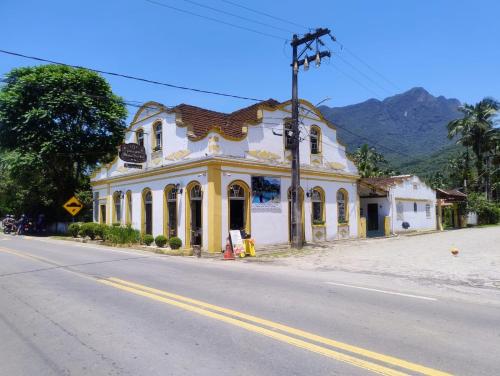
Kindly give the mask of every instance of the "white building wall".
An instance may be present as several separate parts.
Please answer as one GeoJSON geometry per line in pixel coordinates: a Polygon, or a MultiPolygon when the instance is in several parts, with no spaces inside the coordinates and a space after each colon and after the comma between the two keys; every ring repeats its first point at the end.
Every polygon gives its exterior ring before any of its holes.
{"type": "Polygon", "coordinates": [[[389,192],[392,205],[392,232],[399,232],[421,230],[431,230],[436,228],[436,194],[434,190],[429,187],[416,176],[412,176],[411,179],[407,179],[401,183],[391,188],[389,192]],[[403,204],[403,219],[398,219],[397,208],[398,201],[403,204]],[[402,226],[403,221],[410,223],[410,228],[406,231],[402,226]],[[426,214],[426,204],[430,205],[430,218],[426,214]],[[414,211],[414,203],[417,203],[417,212],[414,211]],[[416,183],[417,189],[413,188],[416,183]]]}

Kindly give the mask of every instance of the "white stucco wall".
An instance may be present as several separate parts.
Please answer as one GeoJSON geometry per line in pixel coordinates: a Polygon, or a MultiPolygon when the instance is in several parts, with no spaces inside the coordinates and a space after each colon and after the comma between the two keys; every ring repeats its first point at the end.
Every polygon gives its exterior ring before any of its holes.
{"type": "Polygon", "coordinates": [[[401,183],[392,187],[389,192],[391,200],[393,217],[392,220],[392,232],[398,232],[421,230],[430,230],[436,228],[436,194],[434,190],[429,187],[416,176],[412,176],[401,183]],[[398,219],[397,212],[397,205],[400,201],[403,206],[403,219],[398,219]],[[403,221],[410,223],[410,228],[406,231],[402,226],[403,221]],[[426,204],[430,205],[430,218],[426,214],[426,204]],[[417,203],[417,212],[414,211],[414,203],[417,203]],[[413,188],[416,183],[417,189],[413,188]]]}

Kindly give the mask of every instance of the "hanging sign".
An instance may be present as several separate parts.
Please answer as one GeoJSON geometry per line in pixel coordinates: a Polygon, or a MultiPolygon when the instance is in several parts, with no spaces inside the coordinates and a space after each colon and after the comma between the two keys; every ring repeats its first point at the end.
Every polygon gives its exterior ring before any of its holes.
{"type": "Polygon", "coordinates": [[[63,206],[63,208],[67,210],[72,216],[74,216],[80,212],[83,207],[83,204],[74,196],[73,195],[63,206]]]}
{"type": "Polygon", "coordinates": [[[146,162],[147,158],[144,146],[134,143],[129,143],[127,144],[121,144],[119,152],[119,158],[125,162],[138,163],[142,163],[146,162]]]}

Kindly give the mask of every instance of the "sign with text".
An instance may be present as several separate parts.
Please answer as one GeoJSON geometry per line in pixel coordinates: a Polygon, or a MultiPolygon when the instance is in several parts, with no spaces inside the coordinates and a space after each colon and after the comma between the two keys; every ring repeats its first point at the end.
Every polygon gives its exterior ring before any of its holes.
{"type": "Polygon", "coordinates": [[[234,255],[237,256],[241,253],[244,252],[244,245],[240,230],[230,230],[229,232],[234,255]]]}
{"type": "Polygon", "coordinates": [[[256,176],[252,176],[251,179],[252,199],[251,203],[252,209],[281,209],[281,196],[280,192],[281,188],[281,179],[274,177],[256,176]]]}
{"type": "Polygon", "coordinates": [[[142,169],[142,165],[138,164],[128,163],[124,163],[124,167],[129,168],[142,169]]]}
{"type": "Polygon", "coordinates": [[[147,158],[144,146],[134,143],[129,143],[127,144],[121,144],[119,152],[119,158],[125,162],[138,163],[142,163],[146,162],[147,158]]]}

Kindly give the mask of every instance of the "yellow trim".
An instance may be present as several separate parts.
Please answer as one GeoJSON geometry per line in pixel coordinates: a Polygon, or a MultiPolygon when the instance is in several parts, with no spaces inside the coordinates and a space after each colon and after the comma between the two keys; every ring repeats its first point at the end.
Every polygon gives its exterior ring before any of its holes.
{"type": "MultiPolygon", "coordinates": [[[[168,196],[169,192],[173,189],[175,189],[175,185],[173,184],[169,184],[164,188],[163,193],[163,233],[166,238],[170,238],[169,215],[168,200],[168,196]]],[[[174,236],[177,236],[178,222],[178,192],[176,195],[176,235],[174,236]]]]}
{"type": "Polygon", "coordinates": [[[127,225],[131,225],[132,221],[132,194],[131,190],[127,190],[125,197],[124,208],[125,206],[125,224],[127,225]]]}
{"type": "MultiPolygon", "coordinates": [[[[290,176],[290,166],[277,166],[265,164],[257,161],[232,161],[218,157],[212,157],[199,161],[190,161],[186,163],[173,165],[169,165],[158,167],[145,172],[141,172],[119,176],[91,182],[91,186],[105,185],[103,184],[145,178],[149,177],[177,171],[183,171],[188,169],[207,166],[210,164],[216,163],[222,167],[233,167],[276,172],[280,172],[284,174],[283,176],[290,176]]],[[[342,174],[329,171],[315,170],[301,167],[301,176],[309,176],[335,178],[341,178],[350,181],[355,181],[359,179],[359,175],[353,174],[342,174]]]]}
{"type": "MultiPolygon", "coordinates": [[[[323,223],[326,224],[326,220],[325,199],[325,192],[323,188],[319,186],[315,186],[311,191],[317,190],[320,194],[321,202],[322,206],[321,207],[321,215],[323,223]]],[[[311,196],[311,224],[313,224],[313,208],[312,193],[311,196]]],[[[317,226],[319,225],[314,225],[317,226]]]]}
{"type": "MultiPolygon", "coordinates": [[[[185,240],[184,244],[186,249],[191,247],[191,189],[196,185],[202,185],[197,181],[192,181],[185,187],[185,240]]],[[[201,206],[202,210],[202,219],[201,217],[202,225],[203,230],[203,195],[204,193],[202,189],[202,202],[201,206]]],[[[202,239],[203,242],[203,236],[202,239]]]]}
{"type": "Polygon", "coordinates": [[[227,185],[227,222],[228,232],[230,229],[230,220],[231,222],[230,213],[230,199],[229,195],[230,191],[230,187],[235,184],[241,186],[244,190],[244,194],[245,194],[244,198],[245,216],[245,231],[247,234],[251,233],[251,192],[250,188],[247,183],[242,180],[235,180],[227,185]]]}
{"type": "Polygon", "coordinates": [[[145,133],[143,128],[141,127],[135,131],[135,140],[138,145],[139,143],[139,139],[138,134],[141,133],[142,133],[143,137],[143,141],[144,147],[146,146],[145,139],[145,133]]]}
{"type": "MultiPolygon", "coordinates": [[[[112,209],[111,207],[112,215],[112,219],[111,224],[116,223],[118,222],[116,208],[116,200],[118,199],[120,202],[120,209],[123,213],[121,202],[121,199],[119,191],[115,191],[112,196],[112,209]]],[[[119,222],[121,223],[122,221],[122,217],[119,222]]]]}
{"type": "Polygon", "coordinates": [[[135,125],[137,122],[146,120],[163,112],[167,112],[169,111],[167,107],[158,102],[152,101],[148,101],[140,107],[134,116],[134,117],[130,125],[127,129],[127,131],[131,129],[133,125],[135,125]],[[139,116],[141,115],[143,111],[147,109],[152,109],[150,108],[154,106],[158,107],[159,112],[156,113],[139,120],[139,116]]]}
{"type": "Polygon", "coordinates": [[[161,119],[158,119],[154,121],[151,128],[151,143],[150,148],[153,154],[153,152],[161,151],[163,148],[163,123],[161,119]],[[162,145],[161,149],[155,151],[154,149],[159,145],[156,145],[156,129],[159,125],[162,126],[162,133],[161,137],[162,141],[162,145]]]}
{"type": "MultiPolygon", "coordinates": [[[[141,197],[141,234],[145,235],[146,227],[146,218],[145,201],[145,197],[148,192],[151,192],[151,196],[152,204],[153,206],[153,197],[152,190],[147,187],[142,190],[141,197]]],[[[152,212],[151,225],[152,233],[153,231],[153,209],[152,212]]]]}
{"type": "Polygon", "coordinates": [[[384,219],[384,235],[386,236],[390,236],[391,230],[391,217],[389,216],[385,216],[384,219]]]}
{"type": "Polygon", "coordinates": [[[212,253],[220,252],[222,248],[221,231],[222,233],[222,211],[221,182],[221,172],[220,165],[216,164],[209,165],[207,173],[208,199],[208,217],[209,221],[208,226],[208,251],[212,253]]]}
{"type": "Polygon", "coordinates": [[[335,199],[337,203],[337,223],[340,225],[348,225],[349,223],[349,212],[350,208],[349,201],[349,195],[346,189],[342,188],[341,188],[336,192],[335,199]],[[344,196],[345,217],[345,222],[339,222],[339,209],[337,197],[338,192],[343,192],[344,196]]]}
{"type": "MultiPolygon", "coordinates": [[[[175,120],[176,126],[183,127],[190,129],[192,125],[184,123],[179,113],[176,109],[169,109],[160,103],[153,101],[149,101],[139,108],[134,117],[130,125],[126,130],[125,133],[129,132],[133,126],[138,122],[146,120],[159,115],[163,112],[174,113],[176,118],[175,120]],[[149,109],[154,106],[159,108],[158,112],[140,120],[139,117],[145,109],[149,109]]],[[[284,109],[291,104],[291,99],[276,106],[270,106],[262,103],[257,109],[257,120],[252,122],[247,122],[242,125],[242,128],[247,125],[258,125],[262,123],[263,119],[263,111],[266,110],[272,112],[279,110],[290,113],[291,111],[284,109]]],[[[200,137],[189,137],[189,140],[193,142],[201,141],[207,137],[213,132],[218,134],[225,139],[229,141],[241,141],[248,137],[249,132],[242,133],[242,137],[234,137],[223,134],[219,125],[214,125],[206,134],[200,137]]],[[[328,127],[337,131],[336,127],[322,115],[320,111],[310,102],[304,99],[299,99],[299,103],[308,107],[310,107],[311,111],[319,118],[313,118],[306,115],[300,115],[303,117],[317,122],[319,121],[325,123],[328,127]]],[[[346,148],[346,145],[339,140],[336,132],[334,141],[346,148]]],[[[102,167],[98,168],[92,173],[91,178],[93,178],[102,167]]],[[[114,163],[115,163],[117,158],[107,165],[107,168],[114,163]]],[[[352,161],[352,159],[346,154],[346,158],[352,161]]]]}
{"type": "MultiPolygon", "coordinates": [[[[312,133],[313,129],[317,131],[318,152],[318,153],[313,154],[311,151],[310,154],[313,155],[322,156],[322,131],[320,127],[317,125],[315,124],[310,127],[310,134],[312,133]]],[[[311,150],[311,136],[310,138],[309,144],[310,146],[310,152],[311,150]]]]}
{"type": "Polygon", "coordinates": [[[407,198],[395,197],[394,200],[403,201],[416,202],[414,201],[423,202],[431,203],[432,201],[432,199],[421,199],[407,198]]]}

